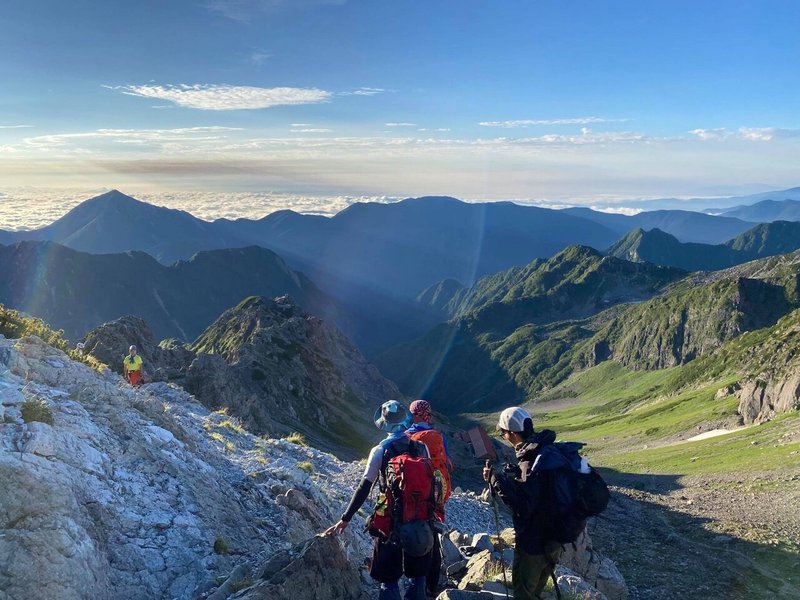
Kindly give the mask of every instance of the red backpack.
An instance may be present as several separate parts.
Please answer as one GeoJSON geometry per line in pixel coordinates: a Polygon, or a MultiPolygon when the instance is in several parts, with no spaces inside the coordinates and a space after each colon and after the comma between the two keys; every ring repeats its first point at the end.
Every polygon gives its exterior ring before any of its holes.
{"type": "Polygon", "coordinates": [[[442,494],[437,485],[431,460],[427,458],[424,444],[413,440],[406,435],[391,442],[384,450],[384,455],[379,482],[380,494],[373,514],[368,522],[368,528],[371,535],[387,538],[402,525],[414,521],[431,521],[434,517],[438,497],[442,494]]]}

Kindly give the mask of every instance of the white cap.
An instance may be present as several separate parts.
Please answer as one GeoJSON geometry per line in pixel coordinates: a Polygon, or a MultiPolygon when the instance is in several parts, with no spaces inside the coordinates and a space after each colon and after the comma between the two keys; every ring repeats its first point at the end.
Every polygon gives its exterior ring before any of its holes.
{"type": "Polygon", "coordinates": [[[519,433],[524,431],[524,423],[526,419],[531,419],[531,425],[533,422],[532,417],[527,411],[520,407],[510,407],[502,411],[499,418],[497,429],[519,433]]]}

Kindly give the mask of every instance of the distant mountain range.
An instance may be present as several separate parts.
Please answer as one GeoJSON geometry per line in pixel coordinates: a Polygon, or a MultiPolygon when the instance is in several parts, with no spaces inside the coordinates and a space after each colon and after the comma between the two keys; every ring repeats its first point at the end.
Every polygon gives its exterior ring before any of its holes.
{"type": "Polygon", "coordinates": [[[672,235],[682,242],[717,244],[725,242],[752,227],[752,223],[726,216],[717,216],[685,210],[660,210],[644,212],[632,216],[601,212],[582,207],[563,209],[566,213],[599,223],[620,234],[639,228],[646,230],[657,228],[672,235]]]}
{"type": "Polygon", "coordinates": [[[723,269],[752,260],[792,252],[800,248],[800,222],[776,221],[768,223],[759,224],[725,243],[716,245],[692,243],[683,243],[673,236],[658,229],[646,231],[639,228],[630,232],[606,250],[609,255],[636,262],[644,261],[666,266],[672,266],[690,271],[723,269]]]}
{"type": "MultiPolygon", "coordinates": [[[[787,221],[800,221],[800,200],[788,199],[778,200],[766,199],[751,205],[741,205],[725,209],[705,209],[705,213],[737,218],[745,221],[756,222],[768,222],[780,220],[787,221]]],[[[799,193],[795,196],[800,199],[800,188],[795,188],[799,193]]]]}
{"type": "Polygon", "coordinates": [[[293,269],[299,269],[334,297],[352,303],[370,294],[413,300],[420,292],[439,281],[450,278],[470,286],[478,277],[551,256],[573,243],[605,249],[633,228],[658,228],[685,242],[720,244],[747,230],[752,224],[730,217],[721,217],[686,211],[657,211],[631,216],[604,213],[585,208],[557,210],[517,205],[509,202],[467,203],[446,197],[423,197],[390,204],[358,203],[330,218],[280,211],[258,220],[241,219],[206,222],[182,211],[153,206],[136,200],[115,190],[84,202],[51,225],[35,231],[0,232],[0,244],[23,240],[52,241],[90,253],[145,251],[167,265],[203,250],[258,245],[279,253],[293,269]]]}
{"type": "Polygon", "coordinates": [[[63,330],[70,340],[79,340],[91,329],[126,314],[134,314],[146,320],[158,338],[175,338],[185,341],[192,341],[223,311],[251,295],[271,297],[288,295],[304,309],[335,325],[362,348],[374,350],[421,333],[437,321],[419,307],[385,299],[366,305],[346,305],[327,295],[304,275],[289,268],[280,256],[269,250],[255,246],[199,252],[189,260],[165,266],[144,252],[113,254],[87,254],[50,242],[19,242],[9,246],[0,246],[0,303],[36,316],[63,330]]]}

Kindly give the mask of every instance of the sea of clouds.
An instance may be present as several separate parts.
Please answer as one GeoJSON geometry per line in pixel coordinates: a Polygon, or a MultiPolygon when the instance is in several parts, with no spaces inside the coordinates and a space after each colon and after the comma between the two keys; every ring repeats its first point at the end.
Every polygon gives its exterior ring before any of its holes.
{"type": "MultiPolygon", "coordinates": [[[[301,213],[331,216],[356,203],[363,202],[392,203],[404,198],[393,196],[326,196],[265,192],[143,191],[121,190],[125,193],[143,201],[160,206],[184,210],[199,218],[209,221],[220,218],[245,218],[258,219],[276,211],[288,209],[301,213]]],[[[50,224],[84,201],[109,191],[109,188],[60,189],[34,188],[20,188],[0,191],[0,230],[19,230],[34,229],[50,224]]],[[[588,199],[568,202],[554,200],[510,199],[519,204],[557,209],[578,205],[588,206],[597,210],[627,214],[639,213],[642,208],[630,208],[617,201],[599,202],[588,199]]],[[[466,202],[494,201],[498,199],[462,198],[466,202]]]]}
{"type": "MultiPolygon", "coordinates": [[[[308,196],[261,192],[227,192],[223,193],[182,191],[176,192],[134,192],[121,190],[137,199],[160,206],[184,210],[201,219],[210,220],[221,218],[259,218],[276,211],[287,209],[308,214],[333,215],[356,202],[372,202],[389,203],[401,199],[384,196],[308,196]]],[[[37,189],[25,188],[0,192],[0,229],[13,230],[38,228],[51,223],[85,200],[109,191],[105,188],[85,189],[37,189]]]]}

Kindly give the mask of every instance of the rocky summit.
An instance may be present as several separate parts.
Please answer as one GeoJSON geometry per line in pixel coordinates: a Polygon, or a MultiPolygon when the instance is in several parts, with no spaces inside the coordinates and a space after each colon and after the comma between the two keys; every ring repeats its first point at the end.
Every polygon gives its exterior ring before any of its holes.
{"type": "Polygon", "coordinates": [[[402,397],[395,385],[384,378],[339,331],[303,311],[288,296],[275,299],[251,297],[224,313],[191,345],[167,339],[157,346],[146,323],[135,317],[125,317],[93,330],[86,338],[85,351],[118,371],[129,344],[136,344],[143,358],[146,379],[153,381],[170,381],[180,384],[209,408],[227,410],[254,433],[283,436],[294,431],[302,433],[314,445],[351,458],[361,455],[378,439],[372,420],[373,412],[385,399],[402,397]]]}
{"type": "MultiPolygon", "coordinates": [[[[339,517],[364,467],[283,439],[267,439],[250,434],[223,411],[212,412],[184,390],[166,382],[149,383],[135,390],[109,369],[98,372],[35,337],[0,339],[0,500],[0,595],[4,600],[137,599],[338,599],[363,600],[374,598],[377,590],[366,574],[364,560],[371,551],[362,513],[355,516],[351,527],[338,539],[316,535],[339,517]]],[[[472,494],[455,493],[448,505],[448,525],[473,540],[492,523],[491,508],[472,494]]],[[[624,583],[611,581],[615,569],[584,545],[580,558],[569,563],[593,581],[570,575],[598,597],[625,598],[624,583]],[[605,597],[589,585],[605,586],[605,597]]],[[[460,548],[450,555],[456,563],[463,558],[460,548]]],[[[500,560],[503,554],[499,546],[490,558],[500,560]]]]}

